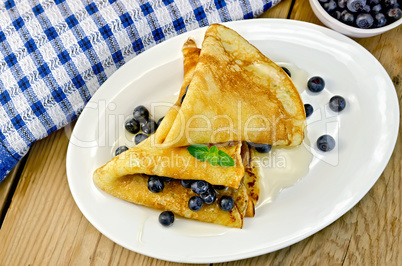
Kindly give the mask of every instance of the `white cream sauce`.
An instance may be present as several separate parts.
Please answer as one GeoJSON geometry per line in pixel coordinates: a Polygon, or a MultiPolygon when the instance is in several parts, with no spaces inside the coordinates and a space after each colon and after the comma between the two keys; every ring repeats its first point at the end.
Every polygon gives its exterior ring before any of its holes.
{"type": "Polygon", "coordinates": [[[300,94],[307,88],[307,82],[309,78],[308,73],[299,68],[295,65],[291,63],[279,62],[276,63],[281,67],[285,67],[290,71],[291,75],[291,79],[300,94]]]}
{"type": "Polygon", "coordinates": [[[273,147],[269,153],[265,154],[260,153],[256,159],[256,161],[260,171],[260,186],[261,188],[259,201],[257,207],[270,203],[274,200],[281,190],[294,185],[299,180],[307,174],[309,170],[309,166],[312,160],[312,154],[309,148],[309,142],[307,137],[302,144],[296,147],[273,147]]]}
{"type": "MultiPolygon", "coordinates": [[[[269,153],[265,154],[259,154],[257,160],[260,170],[260,184],[261,188],[259,201],[257,204],[257,208],[263,205],[271,203],[282,190],[292,186],[303,177],[307,175],[313,155],[310,149],[310,142],[307,137],[307,132],[304,132],[306,136],[302,144],[296,147],[273,147],[269,153]]],[[[277,64],[282,67],[286,67],[290,71],[292,80],[295,86],[298,90],[300,94],[305,90],[308,78],[308,74],[304,71],[295,65],[290,63],[278,62],[277,64]]]]}

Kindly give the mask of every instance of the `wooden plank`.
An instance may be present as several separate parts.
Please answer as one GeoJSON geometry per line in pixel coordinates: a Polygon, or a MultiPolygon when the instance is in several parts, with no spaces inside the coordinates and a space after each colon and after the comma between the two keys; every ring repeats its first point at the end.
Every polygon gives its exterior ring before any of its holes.
{"type": "MultiPolygon", "coordinates": [[[[376,184],[357,206],[357,216],[356,225],[350,243],[347,255],[345,257],[345,265],[400,265],[402,261],[402,256],[400,252],[402,249],[402,240],[401,236],[402,228],[402,195],[401,190],[402,186],[401,181],[402,173],[401,169],[402,161],[402,139],[399,137],[396,144],[393,154],[385,170],[376,184]]],[[[384,67],[394,84],[399,102],[399,106],[402,106],[402,86],[401,82],[402,64],[401,48],[402,38],[402,26],[381,35],[369,38],[359,39],[354,39],[363,46],[377,58],[384,67]]],[[[402,136],[402,127],[400,124],[398,136],[402,136]]]]}
{"type": "Polygon", "coordinates": [[[290,19],[298,20],[312,23],[323,26],[323,25],[320,21],[315,15],[309,3],[309,0],[295,0],[294,4],[290,17],[290,19]]]}
{"type": "Polygon", "coordinates": [[[7,176],[0,184],[0,228],[2,223],[2,222],[6,214],[9,203],[11,200],[12,194],[15,187],[15,183],[17,182],[19,177],[20,169],[24,164],[24,160],[21,160],[13,169],[7,176]]]}
{"type": "MultiPolygon", "coordinates": [[[[402,258],[400,251],[402,247],[401,229],[402,210],[401,179],[401,162],[402,142],[399,138],[392,157],[385,170],[375,185],[359,203],[342,217],[326,228],[306,239],[296,244],[273,253],[234,262],[224,263],[219,265],[344,265],[400,265],[402,258]]],[[[375,37],[355,40],[371,52],[383,65],[393,81],[397,91],[400,106],[402,106],[402,90],[401,83],[402,63],[400,47],[402,40],[401,27],[375,37]]],[[[319,25],[323,25],[314,14],[309,5],[308,0],[296,0],[290,18],[314,23],[319,25]]],[[[402,131],[401,126],[399,132],[401,136],[402,131]]]]}
{"type": "Polygon", "coordinates": [[[43,140],[39,141],[33,145],[2,227],[0,231],[0,265],[127,265],[176,265],[172,263],[154,259],[125,249],[105,237],[88,222],[77,207],[72,197],[68,186],[65,166],[68,138],[63,130],[59,130],[43,140]]]}
{"type": "Polygon", "coordinates": [[[292,0],[284,0],[282,1],[273,7],[272,7],[262,14],[259,18],[287,18],[287,17],[289,13],[292,2],[292,0]]]}
{"type": "MultiPolygon", "coordinates": [[[[150,264],[161,265],[175,265],[175,264],[147,257],[120,247],[99,233],[83,216],[73,201],[68,187],[65,169],[65,160],[68,138],[62,129],[47,138],[33,145],[25,167],[20,179],[0,232],[0,265],[64,265],[69,264],[86,265],[90,264],[99,265],[146,265],[150,264]]],[[[314,235],[296,244],[278,251],[258,257],[227,263],[229,265],[296,265],[300,264],[333,265],[398,265],[402,260],[399,250],[402,250],[401,225],[402,211],[401,179],[402,144],[399,138],[393,157],[379,180],[366,196],[354,208],[328,227],[314,235]]],[[[382,35],[370,38],[356,40],[378,58],[388,72],[396,87],[400,104],[402,107],[401,68],[402,64],[400,46],[402,36],[401,27],[382,35]]],[[[320,24],[310,8],[307,0],[295,0],[291,18],[320,24]]],[[[287,17],[291,1],[286,0],[266,12],[262,17],[287,17]]]]}

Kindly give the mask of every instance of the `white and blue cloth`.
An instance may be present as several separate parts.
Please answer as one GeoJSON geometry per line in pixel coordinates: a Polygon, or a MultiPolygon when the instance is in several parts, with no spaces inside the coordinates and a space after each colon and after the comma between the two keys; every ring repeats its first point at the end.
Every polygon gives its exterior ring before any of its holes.
{"type": "Polygon", "coordinates": [[[91,97],[104,81],[121,66],[140,53],[161,42],[182,33],[214,23],[253,18],[259,15],[281,0],[100,0],[93,1],[85,0],[7,0],[0,4],[0,182],[4,179],[9,172],[28,151],[33,143],[75,120],[91,97]]]}

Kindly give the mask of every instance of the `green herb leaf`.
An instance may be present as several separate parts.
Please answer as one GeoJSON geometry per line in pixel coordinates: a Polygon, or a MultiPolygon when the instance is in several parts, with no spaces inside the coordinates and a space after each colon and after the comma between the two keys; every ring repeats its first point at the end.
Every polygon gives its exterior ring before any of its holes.
{"type": "Polygon", "coordinates": [[[209,149],[209,153],[211,154],[215,154],[218,155],[218,148],[215,146],[211,146],[209,149]]]}
{"type": "Polygon", "coordinates": [[[216,154],[214,154],[210,153],[208,157],[208,161],[211,165],[216,166],[218,163],[220,159],[218,155],[216,154]]]}
{"type": "Polygon", "coordinates": [[[233,159],[233,158],[223,151],[218,149],[216,146],[211,146],[209,149],[207,145],[202,145],[196,144],[198,145],[192,145],[188,147],[187,148],[187,149],[191,155],[202,162],[207,161],[212,165],[214,166],[218,165],[224,167],[228,167],[236,165],[233,159]]]}
{"type": "Polygon", "coordinates": [[[219,157],[218,165],[224,167],[230,167],[235,165],[235,163],[232,157],[228,155],[228,154],[221,150],[220,149],[218,153],[219,157]]]}
{"type": "Polygon", "coordinates": [[[204,145],[192,145],[188,147],[187,148],[187,149],[192,156],[201,161],[205,161],[208,159],[209,151],[209,150],[208,146],[204,145]]]}

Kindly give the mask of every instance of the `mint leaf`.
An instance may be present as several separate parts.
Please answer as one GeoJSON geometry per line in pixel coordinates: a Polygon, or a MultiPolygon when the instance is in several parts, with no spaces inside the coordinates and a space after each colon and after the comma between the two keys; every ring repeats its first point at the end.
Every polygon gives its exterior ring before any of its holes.
{"type": "Polygon", "coordinates": [[[217,157],[218,153],[218,148],[215,146],[211,146],[209,150],[210,155],[211,154],[215,154],[217,157]]]}
{"type": "Polygon", "coordinates": [[[228,154],[221,150],[219,150],[218,153],[219,158],[218,165],[224,167],[230,167],[235,165],[235,163],[232,157],[228,155],[228,154]]]}
{"type": "MultiPolygon", "coordinates": [[[[216,154],[211,153],[209,154],[207,159],[210,164],[214,166],[216,166],[218,164],[219,160],[219,156],[216,154]]],[[[214,145],[213,147],[215,147],[214,145]]]]}
{"type": "Polygon", "coordinates": [[[218,165],[224,167],[228,167],[236,165],[233,159],[233,158],[223,151],[218,149],[216,146],[211,146],[209,149],[207,145],[203,145],[198,144],[194,145],[191,145],[187,147],[187,149],[191,155],[202,162],[207,161],[212,165],[214,166],[218,165]]]}
{"type": "Polygon", "coordinates": [[[187,148],[187,149],[192,156],[201,161],[206,161],[208,158],[209,152],[210,154],[208,146],[204,145],[199,145],[199,144],[197,145],[192,145],[188,147],[187,148]]]}

